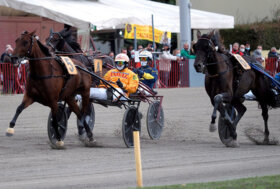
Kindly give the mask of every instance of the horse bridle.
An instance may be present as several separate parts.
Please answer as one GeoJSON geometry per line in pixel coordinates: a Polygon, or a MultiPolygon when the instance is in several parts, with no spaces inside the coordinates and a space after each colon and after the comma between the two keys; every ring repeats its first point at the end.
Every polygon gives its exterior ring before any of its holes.
{"type": "MultiPolygon", "coordinates": [[[[210,51],[207,51],[207,55],[205,60],[207,60],[210,56],[211,51],[212,49],[212,53],[214,53],[216,51],[216,47],[214,43],[213,43],[211,39],[207,38],[199,38],[198,41],[201,40],[207,40],[208,42],[209,47],[211,47],[211,49],[210,51]]],[[[208,73],[207,74],[208,77],[216,77],[220,75],[222,75],[228,72],[229,70],[229,66],[227,62],[226,65],[227,63],[227,68],[226,70],[213,75],[212,75],[208,73]]],[[[212,65],[216,65],[220,63],[218,61],[209,63],[206,63],[204,60],[203,65],[206,67],[212,65]]]]}
{"type": "Polygon", "coordinates": [[[47,41],[47,45],[51,47],[53,50],[57,50],[56,49],[51,42],[51,41],[54,37],[54,34],[58,34],[59,38],[60,39],[64,39],[60,33],[58,32],[51,32],[51,34],[48,40],[47,41]]]}
{"type": "Polygon", "coordinates": [[[31,53],[33,45],[34,45],[34,37],[32,34],[31,38],[31,42],[27,52],[27,57],[29,57],[31,53]]]}

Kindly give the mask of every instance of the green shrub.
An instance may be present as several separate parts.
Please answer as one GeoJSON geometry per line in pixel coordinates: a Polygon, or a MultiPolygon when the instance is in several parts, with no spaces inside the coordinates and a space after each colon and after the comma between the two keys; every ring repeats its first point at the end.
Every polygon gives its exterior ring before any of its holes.
{"type": "Polygon", "coordinates": [[[221,37],[223,38],[224,42],[226,48],[229,48],[229,45],[234,43],[235,42],[239,42],[240,44],[244,44],[247,42],[251,44],[251,49],[256,49],[257,45],[262,45],[263,49],[267,49],[268,51],[271,47],[275,47],[278,49],[280,46],[280,22],[278,21],[272,21],[270,22],[261,22],[252,24],[238,25],[233,29],[226,29],[220,30],[221,37]]]}

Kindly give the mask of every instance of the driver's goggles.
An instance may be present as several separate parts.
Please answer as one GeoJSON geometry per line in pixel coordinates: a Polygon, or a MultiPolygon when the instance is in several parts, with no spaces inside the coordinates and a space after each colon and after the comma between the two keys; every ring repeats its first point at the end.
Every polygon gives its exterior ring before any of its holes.
{"type": "Polygon", "coordinates": [[[147,61],[148,58],[146,57],[139,57],[140,59],[140,61],[147,61]]]}
{"type": "Polygon", "coordinates": [[[116,61],[115,64],[119,66],[123,66],[125,63],[125,61],[116,61]]]}

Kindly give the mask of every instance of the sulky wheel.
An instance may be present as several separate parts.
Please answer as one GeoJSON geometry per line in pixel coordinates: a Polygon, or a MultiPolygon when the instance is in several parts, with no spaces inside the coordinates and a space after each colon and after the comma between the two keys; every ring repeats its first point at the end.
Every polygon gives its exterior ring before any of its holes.
{"type": "MultiPolygon", "coordinates": [[[[62,103],[58,103],[58,117],[57,115],[58,123],[58,130],[61,136],[61,138],[63,141],[66,135],[67,129],[67,123],[68,119],[66,109],[62,103]]],[[[56,144],[57,138],[56,140],[56,135],[53,127],[52,118],[52,112],[49,113],[48,122],[48,135],[49,139],[52,144],[56,144]]]]}
{"type": "Polygon", "coordinates": [[[130,107],[125,111],[122,124],[122,132],[123,138],[125,143],[128,148],[134,146],[133,137],[133,131],[140,131],[141,129],[141,124],[139,116],[138,111],[135,107],[130,107]]]}
{"type": "Polygon", "coordinates": [[[147,127],[148,133],[151,139],[159,139],[161,135],[164,125],[164,114],[162,105],[160,108],[160,102],[158,101],[156,101],[152,103],[149,106],[147,113],[147,117],[146,121],[147,123],[147,127]]]}
{"type": "MultiPolygon", "coordinates": [[[[218,125],[218,127],[219,137],[222,143],[226,145],[228,142],[228,141],[232,140],[232,137],[230,135],[230,129],[227,122],[224,118],[221,117],[221,113],[219,116],[218,125]]],[[[230,107],[228,107],[226,111],[228,112],[228,115],[230,115],[232,120],[234,120],[236,116],[236,113],[234,108],[230,107]]]]}
{"type": "MultiPolygon", "coordinates": [[[[88,114],[85,119],[89,126],[91,130],[92,131],[94,127],[95,121],[95,110],[93,105],[91,102],[90,107],[90,112],[89,110],[88,114]]],[[[79,131],[79,127],[81,127],[83,128],[82,131],[83,129],[82,133],[85,133],[85,129],[84,128],[83,123],[81,123],[81,122],[77,117],[77,126],[79,131]]],[[[82,107],[82,103],[80,103],[80,110],[82,107]]]]}

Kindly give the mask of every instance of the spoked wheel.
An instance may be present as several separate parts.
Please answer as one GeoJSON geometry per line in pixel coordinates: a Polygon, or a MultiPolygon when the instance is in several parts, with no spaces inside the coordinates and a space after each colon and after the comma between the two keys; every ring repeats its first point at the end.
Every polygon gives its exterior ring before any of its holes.
{"type": "MultiPolygon", "coordinates": [[[[92,131],[94,127],[95,121],[95,110],[93,105],[91,102],[90,107],[90,109],[88,113],[88,114],[85,119],[91,130],[92,131]]],[[[77,127],[79,131],[79,129],[83,130],[81,132],[82,134],[85,133],[85,129],[82,122],[77,118],[77,127]]],[[[82,107],[82,103],[81,102],[79,106],[81,110],[82,107]]]]}
{"type": "Polygon", "coordinates": [[[122,124],[122,132],[123,138],[125,143],[128,148],[134,146],[133,137],[133,131],[140,131],[141,129],[141,124],[139,116],[138,111],[135,107],[130,107],[125,111],[122,124]]]}
{"type": "MultiPolygon", "coordinates": [[[[60,134],[62,140],[64,140],[65,136],[66,136],[67,128],[67,122],[68,120],[66,107],[65,109],[64,106],[62,103],[58,103],[58,117],[57,115],[58,123],[58,131],[60,134]]],[[[56,134],[54,130],[53,125],[52,112],[49,113],[48,122],[48,136],[51,143],[55,145],[57,140],[56,138],[56,134]]]]}
{"type": "MultiPolygon", "coordinates": [[[[223,144],[227,145],[227,144],[231,139],[232,141],[232,137],[230,135],[230,129],[228,124],[226,120],[219,115],[218,126],[219,137],[220,139],[223,144]]],[[[236,116],[236,112],[234,108],[232,107],[228,107],[226,110],[230,116],[232,120],[234,120],[236,116]]]]}
{"type": "Polygon", "coordinates": [[[152,103],[149,106],[147,113],[147,118],[146,120],[148,133],[151,139],[159,139],[161,135],[164,125],[164,114],[162,105],[160,108],[160,102],[158,101],[156,101],[152,103]]]}

